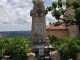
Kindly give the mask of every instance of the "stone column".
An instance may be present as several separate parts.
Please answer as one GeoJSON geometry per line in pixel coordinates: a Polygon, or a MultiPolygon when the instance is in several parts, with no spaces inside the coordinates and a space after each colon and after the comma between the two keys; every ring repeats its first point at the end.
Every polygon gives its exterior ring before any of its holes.
{"type": "Polygon", "coordinates": [[[33,0],[33,4],[34,4],[33,8],[30,13],[30,15],[32,18],[32,30],[30,42],[30,45],[34,47],[34,46],[38,45],[42,45],[46,46],[50,44],[48,39],[46,39],[46,19],[45,18],[48,12],[47,13],[47,9],[46,11],[45,8],[43,0],[33,0]]]}
{"type": "Polygon", "coordinates": [[[51,60],[60,60],[60,54],[56,51],[51,51],[50,54],[51,60]]]}
{"type": "Polygon", "coordinates": [[[28,56],[28,60],[35,60],[35,53],[28,53],[27,56],[28,56]]]}

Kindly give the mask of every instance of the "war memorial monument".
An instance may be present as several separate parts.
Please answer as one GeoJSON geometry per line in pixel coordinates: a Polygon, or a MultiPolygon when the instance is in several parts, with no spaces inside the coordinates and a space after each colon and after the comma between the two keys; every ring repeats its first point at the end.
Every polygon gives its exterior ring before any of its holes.
{"type": "MultiPolygon", "coordinates": [[[[60,56],[58,52],[54,50],[55,49],[51,46],[50,41],[47,37],[46,34],[46,22],[45,18],[47,14],[47,10],[45,10],[44,1],[45,0],[32,0],[33,4],[34,4],[33,8],[30,13],[30,15],[32,18],[32,31],[31,38],[28,40],[30,40],[29,43],[31,47],[32,45],[32,49],[30,53],[27,53],[28,60],[60,60],[60,56]]],[[[10,56],[3,56],[3,60],[10,60],[10,56]]]]}
{"type": "Polygon", "coordinates": [[[32,48],[31,52],[27,54],[28,56],[28,60],[36,60],[34,59],[41,60],[60,60],[60,57],[58,52],[53,50],[55,49],[51,47],[50,46],[50,40],[47,38],[46,33],[46,22],[45,18],[48,12],[47,11],[46,9],[45,11],[44,0],[32,0],[33,4],[34,4],[33,8],[30,13],[30,15],[32,18],[32,31],[31,38],[29,40],[31,41],[29,42],[32,47],[32,48]]]}

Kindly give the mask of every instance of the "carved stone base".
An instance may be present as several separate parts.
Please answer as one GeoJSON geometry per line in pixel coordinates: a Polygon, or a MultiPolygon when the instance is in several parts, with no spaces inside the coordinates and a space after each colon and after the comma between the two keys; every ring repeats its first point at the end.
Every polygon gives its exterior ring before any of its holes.
{"type": "Polygon", "coordinates": [[[60,60],[60,56],[58,52],[53,50],[55,49],[51,47],[53,46],[49,45],[51,46],[44,46],[46,47],[40,46],[38,46],[32,49],[32,52],[31,50],[32,53],[29,53],[28,56],[28,60],[35,60],[37,58],[39,60],[60,60]]]}
{"type": "Polygon", "coordinates": [[[56,51],[51,51],[50,54],[51,60],[60,60],[60,54],[56,51]]]}
{"type": "Polygon", "coordinates": [[[35,53],[28,53],[27,56],[28,56],[28,60],[35,60],[35,53]]]}
{"type": "Polygon", "coordinates": [[[30,46],[35,47],[38,45],[50,46],[48,45],[50,45],[50,41],[49,38],[47,38],[43,40],[40,38],[39,38],[35,40],[36,39],[31,37],[30,36],[29,41],[30,46]]]}

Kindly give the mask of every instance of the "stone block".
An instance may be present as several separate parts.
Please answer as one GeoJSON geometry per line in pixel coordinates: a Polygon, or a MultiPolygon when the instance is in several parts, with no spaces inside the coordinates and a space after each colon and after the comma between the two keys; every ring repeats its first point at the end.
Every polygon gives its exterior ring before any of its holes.
{"type": "Polygon", "coordinates": [[[50,54],[51,60],[60,60],[60,54],[56,51],[51,51],[50,54]]]}
{"type": "Polygon", "coordinates": [[[33,52],[27,54],[28,58],[28,60],[35,60],[35,53],[31,53],[33,52]]]}

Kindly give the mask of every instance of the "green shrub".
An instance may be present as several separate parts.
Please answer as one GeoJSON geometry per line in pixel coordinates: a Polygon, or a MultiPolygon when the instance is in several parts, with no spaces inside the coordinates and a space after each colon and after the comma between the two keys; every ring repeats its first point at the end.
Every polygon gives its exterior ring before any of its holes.
{"type": "Polygon", "coordinates": [[[3,46],[3,42],[0,38],[0,60],[1,60],[2,50],[3,46]]]}
{"type": "MultiPolygon", "coordinates": [[[[1,56],[6,55],[10,55],[11,56],[11,60],[26,60],[27,59],[27,55],[26,55],[29,51],[30,53],[31,47],[30,45],[29,47],[29,43],[28,38],[22,37],[16,37],[16,36],[13,38],[7,38],[3,39],[5,38],[0,39],[0,60],[1,60],[1,56]]],[[[56,38],[55,36],[51,36],[51,38],[49,35],[49,37],[51,41],[52,46],[56,49],[54,50],[56,50],[60,53],[61,57],[61,60],[68,60],[69,58],[73,58],[71,59],[76,60],[76,52],[80,52],[80,39],[78,38],[56,38]]]]}
{"type": "Polygon", "coordinates": [[[53,35],[52,36],[48,35],[48,36],[50,40],[50,44],[53,44],[56,40],[57,42],[57,37],[53,35]]]}
{"type": "Polygon", "coordinates": [[[54,46],[55,49],[59,52],[61,56],[61,60],[67,60],[71,58],[71,59],[76,60],[76,52],[80,52],[80,39],[76,38],[60,38],[58,39],[51,45],[54,46]]]}
{"type": "Polygon", "coordinates": [[[80,39],[78,38],[57,38],[54,36],[49,36],[49,38],[51,42],[50,42],[54,48],[56,50],[60,53],[61,57],[61,60],[69,60],[70,58],[74,60],[76,60],[76,53],[79,52],[80,52],[80,39]]]}
{"type": "Polygon", "coordinates": [[[11,56],[11,60],[26,60],[27,56],[27,52],[29,52],[31,48],[29,45],[29,43],[28,38],[23,37],[19,37],[15,36],[16,37],[12,38],[3,39],[0,41],[1,45],[0,46],[0,50],[2,53],[1,52],[0,56],[3,55],[10,55],[11,56]]]}

